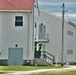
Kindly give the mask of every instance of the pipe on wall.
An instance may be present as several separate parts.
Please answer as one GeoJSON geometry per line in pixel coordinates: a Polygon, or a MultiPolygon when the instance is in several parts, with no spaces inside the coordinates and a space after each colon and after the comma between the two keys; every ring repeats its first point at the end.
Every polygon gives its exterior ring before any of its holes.
{"type": "Polygon", "coordinates": [[[27,37],[28,35],[27,39],[28,43],[27,41],[27,61],[29,61],[29,10],[28,13],[28,27],[27,25],[28,29],[27,27],[28,31],[28,34],[27,37]]]}

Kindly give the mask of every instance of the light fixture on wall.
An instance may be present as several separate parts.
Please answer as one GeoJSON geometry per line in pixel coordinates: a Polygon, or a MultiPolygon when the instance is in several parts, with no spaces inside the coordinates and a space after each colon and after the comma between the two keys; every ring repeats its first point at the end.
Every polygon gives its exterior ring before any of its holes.
{"type": "Polygon", "coordinates": [[[15,46],[16,47],[18,47],[17,43],[15,46]]]}
{"type": "Polygon", "coordinates": [[[40,24],[43,25],[43,23],[40,24]]]}
{"type": "Polygon", "coordinates": [[[1,51],[0,54],[1,56],[1,51]]]}

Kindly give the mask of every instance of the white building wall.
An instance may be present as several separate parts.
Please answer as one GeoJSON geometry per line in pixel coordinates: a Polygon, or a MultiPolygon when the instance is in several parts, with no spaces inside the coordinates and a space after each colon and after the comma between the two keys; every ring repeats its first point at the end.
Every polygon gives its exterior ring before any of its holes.
{"type": "MultiPolygon", "coordinates": [[[[62,43],[62,20],[58,18],[54,15],[49,14],[46,12],[40,11],[39,24],[44,23],[42,24],[46,25],[46,34],[49,34],[49,43],[48,41],[45,45],[45,50],[50,53],[54,55],[55,57],[56,60],[57,58],[56,59],[57,55],[58,52],[58,62],[61,62],[61,57],[62,43]]],[[[65,22],[64,33],[64,51],[65,49],[64,54],[64,62],[68,62],[66,61],[70,62],[75,60],[75,53],[74,55],[75,49],[75,31],[74,27],[70,25],[65,22]],[[73,48],[73,54],[70,54],[67,56],[67,60],[66,57],[66,50],[68,50],[68,49],[72,50],[73,48]],[[71,36],[67,35],[67,30],[71,30],[73,32],[73,36],[71,36]]]]}
{"type": "Polygon", "coordinates": [[[45,26],[46,24],[46,34],[49,34],[49,41],[50,42],[46,43],[45,48],[46,51],[50,53],[56,57],[57,51],[59,54],[59,58],[60,60],[61,48],[62,48],[61,43],[61,39],[62,37],[61,32],[62,34],[61,28],[62,28],[60,20],[58,18],[51,15],[47,13],[41,11],[40,14],[39,22],[44,24],[45,26]]]}
{"type": "Polygon", "coordinates": [[[1,13],[0,15],[0,57],[1,55],[1,13]]]}
{"type": "Polygon", "coordinates": [[[34,26],[35,30],[34,28],[34,37],[35,35],[34,39],[35,37],[37,41],[38,39],[38,34],[37,36],[38,32],[38,23],[39,25],[38,20],[38,15],[39,17],[38,8],[37,10],[34,6],[34,25],[35,23],[36,24],[36,28],[35,29],[35,25],[34,26]]]}
{"type": "Polygon", "coordinates": [[[64,36],[65,40],[64,38],[64,46],[65,50],[64,53],[65,59],[64,57],[66,63],[67,62],[74,62],[75,60],[75,27],[72,26],[65,22],[65,29],[64,34],[65,32],[64,36]],[[73,33],[73,37],[72,35],[68,35],[67,32],[68,31],[74,32],[73,33]],[[72,54],[68,54],[68,50],[72,50],[74,52],[72,54]]]}
{"type": "Polygon", "coordinates": [[[29,22],[28,19],[28,13],[17,13],[13,12],[15,13],[10,12],[12,13],[5,12],[7,13],[3,12],[0,12],[0,17],[1,17],[0,21],[1,31],[1,46],[0,51],[1,49],[1,54],[0,58],[3,59],[8,59],[8,49],[11,48],[15,48],[16,43],[18,46],[18,48],[23,48],[23,57],[24,61],[26,59],[33,59],[34,57],[33,53],[34,53],[32,49],[32,27],[33,23],[32,20],[33,22],[32,17],[32,13],[29,14],[29,22]],[[23,16],[23,26],[15,26],[15,16],[23,16]],[[29,44],[28,41],[28,23],[29,25],[29,44]],[[29,46],[29,51],[28,49],[29,46]]]}
{"type": "Polygon", "coordinates": [[[33,11],[29,16],[30,20],[29,18],[29,58],[30,60],[34,59],[34,40],[33,42],[34,38],[34,33],[33,28],[34,30],[33,23],[33,11]]]}

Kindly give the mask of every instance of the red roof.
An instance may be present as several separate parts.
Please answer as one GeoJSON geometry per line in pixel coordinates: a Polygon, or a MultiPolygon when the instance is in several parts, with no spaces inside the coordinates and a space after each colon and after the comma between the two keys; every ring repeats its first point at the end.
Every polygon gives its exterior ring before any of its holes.
{"type": "Polygon", "coordinates": [[[32,10],[33,9],[35,0],[0,0],[0,10],[32,10]]]}

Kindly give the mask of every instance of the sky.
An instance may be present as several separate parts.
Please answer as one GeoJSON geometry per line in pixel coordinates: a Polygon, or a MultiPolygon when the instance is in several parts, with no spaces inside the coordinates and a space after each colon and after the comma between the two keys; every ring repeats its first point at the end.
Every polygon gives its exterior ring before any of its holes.
{"type": "Polygon", "coordinates": [[[65,20],[70,21],[76,24],[76,0],[38,0],[39,6],[39,8],[48,12],[54,14],[59,17],[61,18],[62,14],[62,7],[61,7],[63,2],[64,4],[65,2],[65,20]]]}

